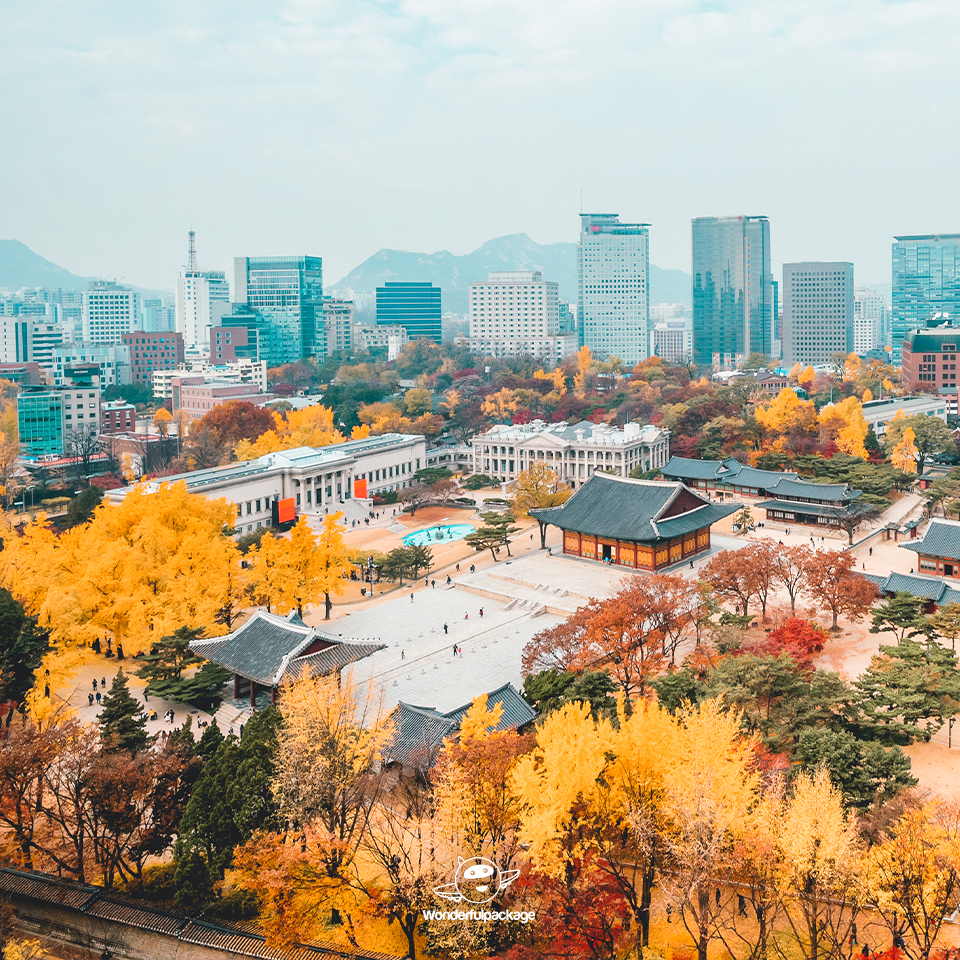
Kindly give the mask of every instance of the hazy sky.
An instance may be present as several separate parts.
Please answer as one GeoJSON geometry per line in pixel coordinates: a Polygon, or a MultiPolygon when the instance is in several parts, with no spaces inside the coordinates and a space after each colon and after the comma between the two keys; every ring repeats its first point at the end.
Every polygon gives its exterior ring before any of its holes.
{"type": "Polygon", "coordinates": [[[784,259],[852,259],[858,282],[890,280],[890,237],[896,233],[960,232],[960,191],[957,186],[960,13],[959,0],[389,0],[273,1],[0,0],[0,130],[0,237],[15,238],[75,272],[170,289],[186,254],[186,231],[197,229],[201,267],[229,269],[234,255],[305,253],[322,256],[329,284],[381,247],[464,253],[497,235],[524,231],[540,242],[576,240],[582,191],[584,208],[651,223],[651,261],[689,271],[691,217],[743,213],[770,216],[775,277],[784,259]]]}

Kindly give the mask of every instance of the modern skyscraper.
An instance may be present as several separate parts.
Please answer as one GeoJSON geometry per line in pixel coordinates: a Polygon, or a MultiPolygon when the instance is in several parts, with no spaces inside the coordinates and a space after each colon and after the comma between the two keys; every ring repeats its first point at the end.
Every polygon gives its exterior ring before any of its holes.
{"type": "Polygon", "coordinates": [[[903,337],[912,330],[939,325],[948,320],[955,323],[960,316],[960,234],[897,236],[893,245],[892,284],[892,347],[891,362],[900,365],[903,337]]]}
{"type": "Polygon", "coordinates": [[[588,346],[599,358],[615,356],[631,367],[652,354],[649,311],[649,224],[637,223],[633,224],[621,223],[617,214],[580,214],[581,226],[578,250],[578,310],[577,319],[580,344],[588,346]]]}
{"type": "Polygon", "coordinates": [[[888,345],[889,313],[885,299],[877,291],[855,286],[854,295],[854,352],[861,355],[888,345]]]}
{"type": "Polygon", "coordinates": [[[755,352],[770,356],[773,351],[773,289],[771,268],[769,220],[761,216],[695,218],[692,223],[693,253],[694,359],[701,366],[735,364],[737,357],[745,357],[755,352]]]}
{"type": "Polygon", "coordinates": [[[141,302],[141,329],[145,332],[153,333],[164,332],[172,332],[176,330],[176,308],[165,304],[161,298],[144,298],[141,302]]]}
{"type": "Polygon", "coordinates": [[[376,316],[378,325],[401,325],[405,327],[411,340],[421,337],[429,338],[440,344],[442,340],[441,309],[441,289],[426,282],[395,282],[387,281],[384,287],[378,287],[376,293],[376,316]]]}
{"type": "Polygon", "coordinates": [[[213,325],[213,303],[229,302],[229,287],[223,271],[200,271],[197,264],[195,241],[195,232],[191,230],[189,234],[188,263],[184,272],[177,280],[176,303],[176,330],[182,334],[186,349],[209,344],[210,329],[213,325]]]}
{"type": "MultiPolygon", "coordinates": [[[[270,367],[311,357],[322,358],[326,355],[326,340],[323,307],[322,258],[306,256],[277,257],[235,258],[235,304],[244,304],[254,315],[246,325],[260,345],[258,359],[266,359],[270,367]]],[[[233,326],[232,319],[225,315],[219,323],[233,326]]]]}
{"type": "Polygon", "coordinates": [[[796,262],[783,264],[783,366],[790,369],[797,362],[804,365],[830,362],[835,353],[850,353],[853,348],[854,320],[854,267],[850,262],[796,262]]]}
{"type": "Polygon", "coordinates": [[[82,312],[82,339],[88,342],[111,343],[120,343],[123,334],[140,329],[141,320],[139,298],[138,294],[128,288],[109,281],[93,281],[83,293],[82,312]]]}
{"type": "Polygon", "coordinates": [[[353,333],[356,322],[355,302],[331,297],[324,297],[324,311],[326,356],[331,356],[336,353],[349,353],[354,349],[353,338],[353,333]]]}

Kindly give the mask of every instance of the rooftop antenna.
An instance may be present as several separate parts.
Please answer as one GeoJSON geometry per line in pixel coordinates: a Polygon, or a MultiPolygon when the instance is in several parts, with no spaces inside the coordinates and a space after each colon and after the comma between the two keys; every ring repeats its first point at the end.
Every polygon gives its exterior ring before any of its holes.
{"type": "Polygon", "coordinates": [[[198,271],[195,241],[195,231],[191,229],[188,234],[188,254],[187,273],[194,273],[198,271]]]}

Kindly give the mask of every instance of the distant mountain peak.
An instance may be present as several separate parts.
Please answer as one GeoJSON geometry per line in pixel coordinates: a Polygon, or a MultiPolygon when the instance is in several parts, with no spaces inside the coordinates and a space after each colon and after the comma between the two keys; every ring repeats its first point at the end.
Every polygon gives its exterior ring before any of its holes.
{"type": "Polygon", "coordinates": [[[0,243],[0,287],[15,291],[25,287],[47,287],[67,289],[86,289],[89,278],[78,276],[37,254],[21,241],[14,239],[2,239],[0,243]]]}
{"type": "MultiPolygon", "coordinates": [[[[574,241],[540,244],[522,232],[489,239],[469,254],[455,255],[446,250],[428,253],[383,248],[327,289],[371,296],[387,281],[431,282],[442,288],[442,310],[463,315],[467,313],[470,282],[486,281],[489,272],[541,270],[544,279],[558,281],[560,298],[575,303],[577,296],[577,245],[574,241]]],[[[691,303],[691,282],[689,274],[679,270],[663,270],[651,264],[650,271],[651,302],[691,303]]]]}

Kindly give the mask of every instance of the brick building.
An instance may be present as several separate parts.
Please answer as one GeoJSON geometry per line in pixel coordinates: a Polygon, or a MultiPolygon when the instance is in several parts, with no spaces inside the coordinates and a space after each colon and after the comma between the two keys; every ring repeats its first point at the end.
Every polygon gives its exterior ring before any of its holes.
{"type": "Polygon", "coordinates": [[[129,347],[130,355],[131,381],[135,383],[151,383],[154,370],[176,370],[184,361],[184,343],[182,334],[178,332],[157,332],[135,331],[122,334],[122,343],[129,347]]]}
{"type": "Polygon", "coordinates": [[[121,399],[115,401],[103,402],[101,408],[101,433],[112,434],[130,432],[135,432],[136,426],[136,409],[134,405],[121,399]]]}

